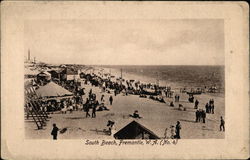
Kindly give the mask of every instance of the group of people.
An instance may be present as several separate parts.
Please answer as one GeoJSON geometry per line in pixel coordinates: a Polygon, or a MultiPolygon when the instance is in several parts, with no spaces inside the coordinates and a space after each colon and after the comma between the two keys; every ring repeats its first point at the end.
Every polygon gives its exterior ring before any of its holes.
{"type": "MultiPolygon", "coordinates": [[[[96,96],[93,92],[92,94],[92,89],[90,89],[89,94],[87,99],[86,97],[86,102],[87,103],[83,104],[83,108],[86,113],[86,117],[90,117],[89,110],[92,109],[92,113],[91,117],[94,118],[96,117],[96,111],[110,110],[104,105],[105,100],[104,99],[104,95],[101,96],[100,103],[99,102],[96,98],[96,96]]],[[[113,102],[113,98],[111,95],[109,98],[109,103],[111,106],[113,102]]]]}
{"type": "Polygon", "coordinates": [[[180,135],[181,125],[179,121],[177,121],[177,123],[175,127],[172,125],[171,124],[170,128],[166,128],[165,131],[164,136],[165,140],[167,138],[175,139],[179,139],[182,137],[180,135]]]}
{"type": "Polygon", "coordinates": [[[206,112],[207,113],[215,114],[214,113],[214,107],[215,109],[214,104],[214,100],[212,99],[210,99],[208,103],[207,102],[205,106],[206,112]]]}
{"type": "MultiPolygon", "coordinates": [[[[98,109],[103,110],[108,110],[104,105],[105,100],[105,96],[101,95],[100,104],[96,97],[96,95],[92,93],[92,89],[90,89],[88,96],[88,98],[86,98],[86,101],[83,105],[83,101],[81,96],[74,97],[74,101],[68,101],[64,104],[71,110],[78,109],[77,105],[72,105],[75,104],[82,104],[83,108],[83,109],[86,113],[86,117],[90,117],[95,118],[96,116],[96,112],[98,109]],[[92,115],[89,114],[90,109],[92,109],[92,115]]],[[[114,91],[114,96],[115,96],[125,89],[126,93],[126,96],[128,90],[134,89],[132,83],[133,82],[126,81],[127,85],[127,87],[121,83],[115,82],[110,81],[112,80],[106,80],[102,79],[96,75],[92,75],[94,76],[88,81],[93,85],[98,86],[105,92],[108,89],[113,89],[114,91]]],[[[195,114],[196,116],[196,122],[200,122],[205,123],[206,121],[206,113],[210,113],[214,114],[214,100],[212,99],[211,98],[205,107],[205,111],[202,109],[198,109],[199,102],[196,98],[195,102],[194,102],[194,98],[193,95],[189,97],[189,102],[195,103],[193,108],[197,109],[195,114]]],[[[175,128],[172,124],[170,127],[170,137],[168,134],[168,128],[166,128],[164,135],[166,139],[167,137],[180,139],[180,134],[181,126],[179,121],[178,120],[175,128]]],[[[170,86],[165,89],[161,91],[165,91],[166,97],[172,97],[173,94],[170,86]]],[[[129,116],[135,118],[143,118],[139,115],[138,110],[135,110],[133,114],[129,116]]],[[[109,128],[110,134],[114,125],[114,121],[109,121],[107,125],[109,128]]],[[[144,87],[149,87],[144,85],[139,83],[135,83],[137,89],[143,90],[144,87]]],[[[224,126],[225,122],[223,118],[221,117],[220,131],[225,130],[224,126]]],[[[180,95],[176,94],[174,98],[174,102],[179,102],[180,98],[180,95]]],[[[113,103],[113,98],[111,94],[108,99],[110,105],[114,104],[113,103]]],[[[170,106],[174,106],[173,100],[171,103],[170,101],[170,106]]],[[[183,107],[180,103],[179,108],[183,107]]],[[[57,130],[56,126],[52,129],[57,130]]],[[[79,89],[75,89],[76,91],[79,89]]]]}
{"type": "Polygon", "coordinates": [[[170,86],[168,86],[167,88],[166,86],[165,93],[166,97],[171,98],[173,95],[173,91],[172,91],[170,86]]]}
{"type": "Polygon", "coordinates": [[[42,99],[40,107],[40,111],[47,112],[49,112],[53,114],[53,112],[57,111],[61,111],[63,113],[67,113],[65,112],[70,111],[71,114],[73,110],[80,110],[82,109],[82,105],[81,105],[83,101],[81,96],[77,95],[76,95],[71,98],[63,99],[62,99],[58,101],[57,100],[43,101],[42,99]]]}
{"type": "Polygon", "coordinates": [[[196,122],[201,122],[205,123],[206,115],[205,111],[202,109],[198,109],[195,114],[196,116],[196,122]]]}

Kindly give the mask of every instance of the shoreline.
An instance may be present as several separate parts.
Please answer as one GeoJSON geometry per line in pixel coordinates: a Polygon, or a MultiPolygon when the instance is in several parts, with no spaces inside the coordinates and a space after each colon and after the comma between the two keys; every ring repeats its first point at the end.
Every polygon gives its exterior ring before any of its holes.
{"type": "MultiPolygon", "coordinates": [[[[142,83],[147,83],[156,84],[157,82],[156,78],[151,77],[146,75],[142,75],[134,73],[129,73],[125,71],[123,71],[123,79],[128,80],[134,80],[139,81],[142,83]]],[[[167,80],[159,80],[159,85],[162,86],[170,86],[172,90],[176,91],[174,92],[179,92],[181,88],[185,88],[184,87],[188,89],[195,88],[202,88],[200,87],[192,87],[194,86],[189,87],[188,84],[184,85],[183,83],[177,82],[171,82],[167,80]]],[[[110,73],[110,69],[111,71],[111,75],[115,76],[116,78],[121,76],[121,72],[119,69],[110,67],[111,68],[98,67],[98,69],[102,69],[106,72],[104,73],[110,73]]],[[[225,92],[223,89],[223,92],[211,93],[207,92],[201,94],[211,95],[209,96],[214,96],[225,97],[225,92]]]]}

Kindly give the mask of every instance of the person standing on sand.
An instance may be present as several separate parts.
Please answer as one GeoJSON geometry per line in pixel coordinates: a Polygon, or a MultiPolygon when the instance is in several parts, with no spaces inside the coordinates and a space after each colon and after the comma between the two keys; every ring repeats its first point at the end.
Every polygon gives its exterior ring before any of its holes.
{"type": "Polygon", "coordinates": [[[211,113],[214,114],[214,104],[212,102],[211,107],[211,113]]]}
{"type": "Polygon", "coordinates": [[[205,122],[206,114],[204,110],[201,111],[201,115],[203,122],[204,124],[205,122]]]}
{"type": "Polygon", "coordinates": [[[202,121],[201,120],[201,116],[202,118],[201,114],[201,110],[199,108],[198,113],[198,122],[202,121]]]}
{"type": "Polygon", "coordinates": [[[110,95],[109,102],[110,100],[110,105],[112,105],[113,99],[112,95],[111,97],[110,95]]]}
{"type": "Polygon", "coordinates": [[[196,114],[196,122],[198,122],[199,118],[199,111],[197,109],[196,114]]]}
{"type": "Polygon", "coordinates": [[[57,140],[57,135],[59,130],[54,122],[53,126],[53,130],[52,128],[51,135],[53,136],[53,140],[57,140]]]}
{"type": "Polygon", "coordinates": [[[86,110],[86,117],[90,117],[89,110],[90,107],[88,103],[86,106],[85,112],[86,110]]]}
{"type": "Polygon", "coordinates": [[[175,138],[180,139],[181,137],[180,136],[180,132],[181,126],[179,121],[178,120],[175,128],[175,134],[176,132],[175,137],[175,138]]]}
{"type": "Polygon", "coordinates": [[[92,109],[92,118],[96,118],[96,109],[97,105],[95,103],[92,109]]]}
{"type": "Polygon", "coordinates": [[[199,101],[196,99],[194,108],[197,109],[198,107],[199,101]]]}
{"type": "Polygon", "coordinates": [[[209,106],[207,102],[205,106],[206,112],[207,113],[209,113],[209,106]]]}
{"type": "Polygon", "coordinates": [[[209,101],[208,108],[208,113],[211,113],[211,103],[209,101]]]}
{"type": "Polygon", "coordinates": [[[94,103],[94,105],[92,111],[92,117],[95,118],[96,118],[96,109],[99,104],[100,103],[96,100],[94,103]]]}
{"type": "Polygon", "coordinates": [[[224,133],[225,129],[225,125],[224,127],[225,123],[225,122],[222,116],[221,115],[221,119],[220,122],[221,120],[220,127],[220,131],[222,131],[222,128],[224,133]]]}

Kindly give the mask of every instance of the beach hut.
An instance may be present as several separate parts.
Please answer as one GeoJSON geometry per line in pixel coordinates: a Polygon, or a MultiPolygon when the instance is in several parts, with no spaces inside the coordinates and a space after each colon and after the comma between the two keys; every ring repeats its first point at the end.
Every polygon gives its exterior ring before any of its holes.
{"type": "Polygon", "coordinates": [[[57,84],[53,82],[51,82],[47,84],[43,86],[42,86],[36,90],[36,94],[39,96],[37,97],[48,100],[52,100],[55,99],[55,100],[67,98],[71,98],[73,97],[73,93],[70,92],[57,84]]]}
{"type": "Polygon", "coordinates": [[[46,71],[43,71],[38,74],[37,75],[37,81],[50,81],[51,79],[51,74],[50,73],[46,71]]]}
{"type": "Polygon", "coordinates": [[[114,138],[117,139],[160,139],[159,137],[150,130],[139,123],[135,121],[133,121],[127,125],[120,130],[116,133],[114,134],[114,138]]]}
{"type": "Polygon", "coordinates": [[[66,69],[62,70],[61,75],[62,80],[68,80],[66,81],[71,80],[75,80],[79,78],[80,78],[78,72],[79,71],[73,68],[64,68],[66,69]]]}
{"type": "Polygon", "coordinates": [[[60,72],[62,71],[58,70],[49,70],[51,71],[47,71],[50,73],[52,78],[55,79],[60,79],[60,72]]]}

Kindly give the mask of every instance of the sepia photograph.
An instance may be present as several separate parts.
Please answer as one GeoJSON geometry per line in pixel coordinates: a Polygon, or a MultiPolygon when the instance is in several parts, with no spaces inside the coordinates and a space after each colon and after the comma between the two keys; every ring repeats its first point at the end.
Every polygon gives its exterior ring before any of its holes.
{"type": "Polygon", "coordinates": [[[139,20],[37,20],[25,22],[24,30],[25,46],[25,76],[25,107],[25,132],[26,138],[37,139],[79,139],[83,138],[98,139],[159,139],[163,138],[204,139],[224,139],[225,124],[224,48],[224,21],[220,19],[207,19],[197,20],[193,19],[171,20],[139,20]]]}
{"type": "Polygon", "coordinates": [[[6,159],[245,159],[249,158],[249,8],[246,2],[193,2],[135,1],[131,2],[95,1],[26,1],[15,2],[7,1],[1,3],[1,158],[6,159]]]}

